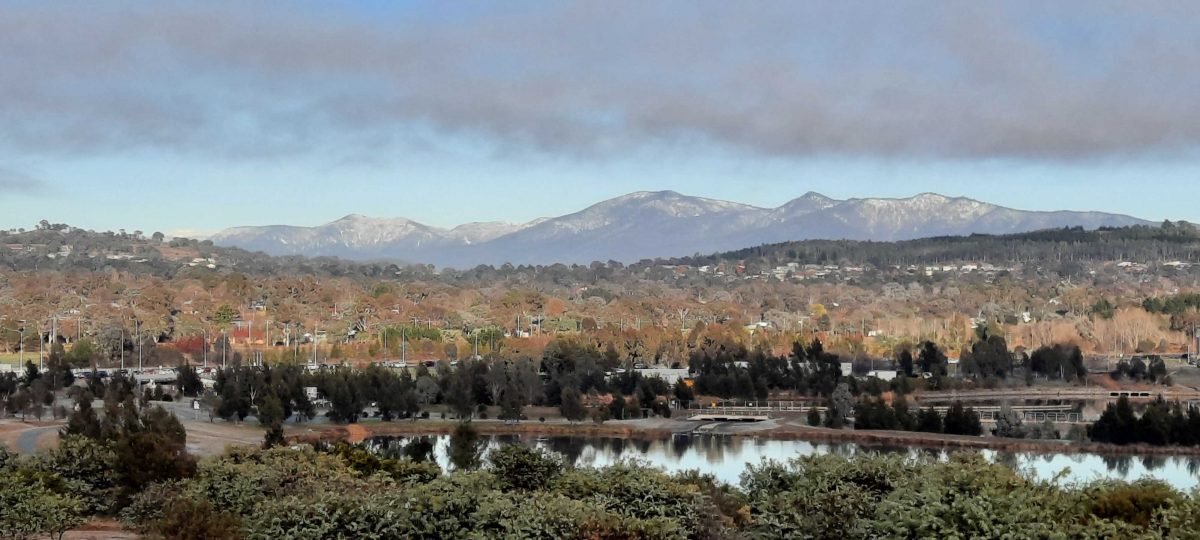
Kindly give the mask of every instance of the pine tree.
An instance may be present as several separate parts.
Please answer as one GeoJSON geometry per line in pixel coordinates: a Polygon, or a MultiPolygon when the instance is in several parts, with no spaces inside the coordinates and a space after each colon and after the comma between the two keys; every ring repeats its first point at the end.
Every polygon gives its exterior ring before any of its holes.
{"type": "Polygon", "coordinates": [[[821,416],[820,412],[816,406],[811,406],[807,414],[807,421],[808,425],[816,427],[821,425],[821,416]]]}
{"type": "Polygon", "coordinates": [[[572,422],[577,422],[586,418],[586,410],[583,405],[582,401],[582,397],[578,389],[570,386],[562,390],[560,410],[563,417],[572,422]]]}
{"type": "Polygon", "coordinates": [[[921,432],[932,433],[943,433],[944,429],[942,417],[939,412],[931,407],[921,410],[918,414],[916,430],[921,432]]]}

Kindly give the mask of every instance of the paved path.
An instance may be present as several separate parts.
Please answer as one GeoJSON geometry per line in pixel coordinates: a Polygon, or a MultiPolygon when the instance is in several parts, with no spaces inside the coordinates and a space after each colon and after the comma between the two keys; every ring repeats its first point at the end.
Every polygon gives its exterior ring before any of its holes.
{"type": "Polygon", "coordinates": [[[46,426],[44,427],[32,427],[20,433],[17,439],[17,448],[18,452],[28,454],[36,453],[39,449],[38,442],[44,435],[56,433],[62,426],[46,426]]]}

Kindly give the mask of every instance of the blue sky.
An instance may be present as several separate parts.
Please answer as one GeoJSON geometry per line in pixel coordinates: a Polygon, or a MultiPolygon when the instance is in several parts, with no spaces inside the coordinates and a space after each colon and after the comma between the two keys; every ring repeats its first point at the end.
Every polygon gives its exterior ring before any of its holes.
{"type": "Polygon", "coordinates": [[[481,220],[519,221],[566,213],[629,191],[664,189],[773,207],[812,190],[834,197],[907,196],[928,191],[967,196],[1016,208],[1102,210],[1158,219],[1200,219],[1194,196],[1200,181],[1200,59],[1199,8],[1182,3],[1008,2],[1001,6],[956,2],[646,2],[72,3],[9,1],[0,22],[0,227],[29,227],[42,218],[97,229],[210,232],[227,226],[281,223],[315,225],[352,213],[407,217],[440,227],[481,220]]]}

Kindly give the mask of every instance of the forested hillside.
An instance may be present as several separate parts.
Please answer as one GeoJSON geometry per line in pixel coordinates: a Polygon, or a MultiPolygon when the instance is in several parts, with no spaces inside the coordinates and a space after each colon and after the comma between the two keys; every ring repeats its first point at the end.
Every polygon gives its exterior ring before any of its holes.
{"type": "Polygon", "coordinates": [[[111,357],[133,347],[135,330],[161,344],[177,344],[243,321],[231,334],[237,346],[278,343],[286,333],[322,335],[342,344],[341,353],[356,359],[397,353],[394,339],[383,348],[381,329],[432,327],[445,333],[440,340],[413,344],[423,356],[466,356],[475,334],[489,328],[509,335],[509,346],[535,355],[556,334],[583,334],[601,344],[611,343],[623,358],[671,362],[688,356],[688,334],[700,324],[720,333],[738,334],[741,341],[783,352],[798,335],[820,334],[829,347],[846,353],[887,355],[903,344],[930,338],[954,351],[970,343],[974,326],[982,322],[1010,332],[1012,345],[1028,348],[1073,342],[1088,352],[1183,350],[1197,314],[1195,305],[1170,299],[1197,290],[1200,279],[1200,238],[1193,226],[1185,223],[1093,231],[1070,229],[1006,236],[946,237],[895,243],[808,241],[761,246],[724,254],[623,264],[610,261],[587,265],[481,266],[462,271],[427,266],[353,262],[331,258],[275,257],[138,231],[97,233],[44,222],[33,230],[0,232],[0,353],[20,350],[21,320],[27,320],[26,349],[36,348],[35,329],[101,341],[111,357]]]}

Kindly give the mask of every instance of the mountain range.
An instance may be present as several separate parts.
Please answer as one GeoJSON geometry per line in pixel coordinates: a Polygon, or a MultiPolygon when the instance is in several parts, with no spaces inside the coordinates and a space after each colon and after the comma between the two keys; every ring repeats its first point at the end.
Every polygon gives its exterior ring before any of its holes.
{"type": "Polygon", "coordinates": [[[277,225],[229,228],[210,238],[216,244],[281,255],[334,256],[355,260],[389,260],[463,268],[484,264],[526,264],[581,263],[612,260],[631,262],[647,258],[680,256],[737,249],[768,243],[810,239],[836,239],[894,241],[939,236],[957,236],[977,233],[1002,234],[1074,226],[1090,229],[1148,224],[1145,220],[1119,214],[1067,211],[1046,212],[1017,210],[965,198],[926,193],[907,198],[869,198],[838,200],[811,192],[776,208],[763,208],[739,203],[684,195],[673,191],[636,192],[598,203],[575,213],[518,224],[498,222],[474,222],[447,229],[429,226],[403,218],[375,218],[354,214],[318,227],[277,225]]]}

